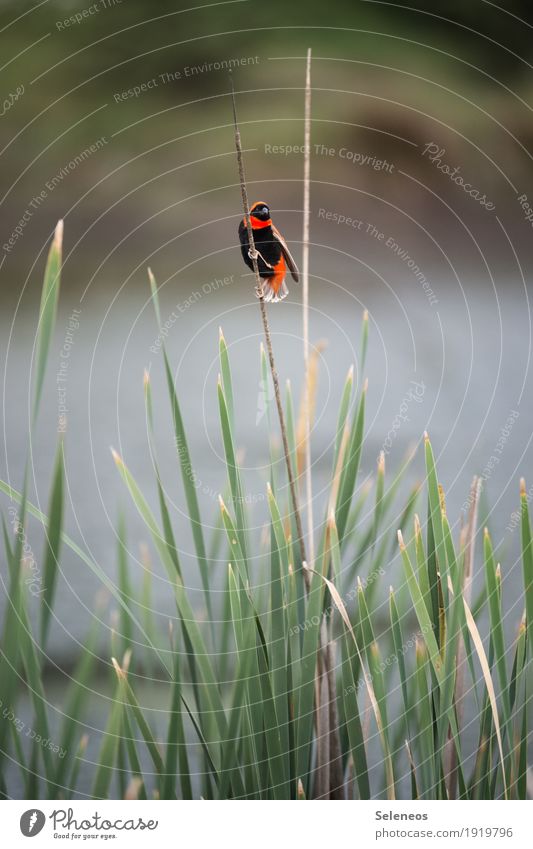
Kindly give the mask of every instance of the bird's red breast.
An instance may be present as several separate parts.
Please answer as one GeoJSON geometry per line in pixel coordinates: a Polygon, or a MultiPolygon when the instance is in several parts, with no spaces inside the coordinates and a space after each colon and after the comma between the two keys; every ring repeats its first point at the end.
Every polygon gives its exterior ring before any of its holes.
{"type": "Polygon", "coordinates": [[[263,221],[257,218],[252,214],[250,216],[253,230],[257,230],[265,228],[272,226],[272,220],[270,219],[263,221]]]}

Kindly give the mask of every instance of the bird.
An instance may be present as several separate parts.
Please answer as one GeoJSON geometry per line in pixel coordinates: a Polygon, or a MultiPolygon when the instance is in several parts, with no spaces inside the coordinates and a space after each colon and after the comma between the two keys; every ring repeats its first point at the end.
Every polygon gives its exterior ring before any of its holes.
{"type": "MultiPolygon", "coordinates": [[[[257,295],[267,302],[277,303],[284,299],[289,292],[285,280],[288,270],[296,283],[299,279],[298,269],[285,240],[279,231],[272,222],[270,208],[266,203],[260,201],[254,203],[250,209],[250,221],[252,225],[254,244],[257,255],[257,262],[260,276],[263,282],[262,289],[257,295]]],[[[253,254],[250,246],[246,219],[242,219],[239,225],[238,231],[242,254],[245,264],[254,271],[253,254]]]]}

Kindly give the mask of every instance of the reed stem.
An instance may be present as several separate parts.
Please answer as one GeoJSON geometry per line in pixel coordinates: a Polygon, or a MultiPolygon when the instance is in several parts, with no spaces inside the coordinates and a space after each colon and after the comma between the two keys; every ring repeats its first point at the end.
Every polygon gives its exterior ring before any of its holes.
{"type": "Polygon", "coordinates": [[[230,74],[236,154],[237,159],[244,215],[254,272],[256,279],[256,292],[258,297],[265,337],[267,351],[274,389],[286,466],[290,492],[300,552],[305,579],[307,584],[309,580],[305,542],[294,476],[290,458],[290,451],[280,389],[278,373],[276,367],[266,306],[263,295],[263,288],[260,276],[249,210],[249,205],[244,166],[241,138],[237,118],[235,93],[231,71],[230,74]]]}
{"type": "Polygon", "coordinates": [[[311,409],[310,386],[309,345],[309,254],[310,190],[310,155],[311,133],[311,47],[307,54],[305,93],[304,142],[303,230],[302,249],[303,325],[303,338],[305,377],[305,451],[304,455],[307,525],[307,536],[310,568],[314,568],[315,553],[314,548],[314,531],[311,456],[311,409]]]}

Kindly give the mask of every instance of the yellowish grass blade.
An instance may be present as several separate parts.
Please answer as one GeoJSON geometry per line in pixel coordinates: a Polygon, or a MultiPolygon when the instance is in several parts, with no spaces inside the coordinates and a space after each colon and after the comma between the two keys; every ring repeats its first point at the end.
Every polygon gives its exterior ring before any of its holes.
{"type": "Polygon", "coordinates": [[[497,740],[501,764],[504,793],[505,798],[508,799],[507,785],[504,764],[503,750],[499,719],[495,691],[491,675],[490,668],[479,632],[476,624],[467,602],[463,599],[467,625],[473,641],[481,666],[492,710],[494,724],[497,740]]]}

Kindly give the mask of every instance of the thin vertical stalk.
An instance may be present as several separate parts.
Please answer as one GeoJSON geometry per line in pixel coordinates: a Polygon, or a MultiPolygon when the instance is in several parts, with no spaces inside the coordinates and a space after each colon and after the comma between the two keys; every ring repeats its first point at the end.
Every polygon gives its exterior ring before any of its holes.
{"type": "MultiPolygon", "coordinates": [[[[263,294],[263,287],[258,268],[257,257],[249,211],[249,206],[240,133],[237,120],[235,92],[230,71],[235,142],[244,215],[250,248],[250,255],[256,280],[256,292],[259,302],[265,337],[267,351],[274,389],[279,420],[291,498],[302,563],[305,568],[307,564],[306,548],[293,471],[290,459],[290,451],[277,371],[274,356],[267,312],[263,294]]],[[[304,568],[305,581],[309,580],[309,572],[304,568]]]]}
{"type": "Polygon", "coordinates": [[[307,54],[305,91],[304,146],[303,223],[302,255],[303,319],[303,340],[305,375],[304,391],[305,395],[305,452],[304,456],[307,526],[307,546],[310,560],[309,564],[313,569],[315,560],[311,460],[311,415],[309,345],[309,242],[310,220],[310,166],[311,122],[311,47],[307,54]]]}

